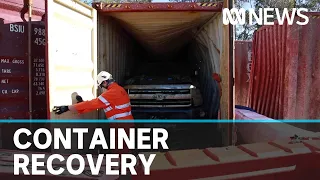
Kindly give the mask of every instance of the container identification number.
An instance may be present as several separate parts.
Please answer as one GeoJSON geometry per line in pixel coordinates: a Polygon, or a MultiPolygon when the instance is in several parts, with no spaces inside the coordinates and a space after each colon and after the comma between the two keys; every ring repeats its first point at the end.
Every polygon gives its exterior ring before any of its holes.
{"type": "Polygon", "coordinates": [[[11,24],[9,25],[10,31],[11,32],[20,33],[24,33],[25,32],[24,29],[25,29],[23,25],[11,24]]]}
{"type": "Polygon", "coordinates": [[[34,28],[34,35],[44,36],[43,37],[45,36],[45,29],[39,28],[34,28]]]}
{"type": "Polygon", "coordinates": [[[45,35],[45,29],[41,28],[34,28],[34,35],[39,36],[41,37],[36,37],[34,41],[35,44],[39,46],[45,46],[46,42],[45,35]]]}
{"type": "Polygon", "coordinates": [[[35,44],[40,46],[44,46],[46,43],[44,38],[36,38],[34,42],[35,44]]]}

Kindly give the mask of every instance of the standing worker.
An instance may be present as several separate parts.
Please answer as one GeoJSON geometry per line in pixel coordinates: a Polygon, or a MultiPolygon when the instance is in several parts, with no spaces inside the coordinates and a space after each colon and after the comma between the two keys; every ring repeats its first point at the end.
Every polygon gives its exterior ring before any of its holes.
{"type": "MultiPolygon", "coordinates": [[[[130,99],[126,91],[120,86],[116,83],[111,74],[105,71],[103,71],[98,74],[97,79],[98,87],[106,89],[98,98],[87,101],[82,101],[81,96],[77,96],[78,103],[73,105],[65,106],[55,106],[53,110],[56,114],[61,114],[68,111],[76,112],[80,113],[84,113],[99,109],[103,109],[107,118],[108,119],[117,121],[118,120],[132,120],[134,119],[131,113],[131,108],[130,99]]],[[[124,128],[128,136],[129,134],[129,129],[134,127],[134,123],[110,123],[110,128],[124,128]]],[[[115,150],[115,153],[119,154],[130,153],[128,148],[124,142],[124,149],[119,150],[115,150]]],[[[118,134],[116,129],[116,135],[115,139],[118,139],[118,134]]]]}

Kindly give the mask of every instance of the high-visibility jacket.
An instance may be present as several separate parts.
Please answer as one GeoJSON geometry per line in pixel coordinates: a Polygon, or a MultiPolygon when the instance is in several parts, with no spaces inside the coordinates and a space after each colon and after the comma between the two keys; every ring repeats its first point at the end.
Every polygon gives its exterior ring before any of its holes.
{"type": "MultiPolygon", "coordinates": [[[[103,109],[107,118],[111,120],[129,120],[134,119],[131,113],[131,107],[129,95],[127,93],[124,88],[123,88],[114,82],[108,86],[107,90],[95,99],[89,101],[85,101],[74,105],[75,109],[80,113],[84,113],[92,111],[98,109],[103,109]]],[[[134,127],[134,123],[110,123],[110,128],[124,128],[128,136],[129,134],[129,129],[134,127]]],[[[114,152],[121,154],[130,152],[127,146],[124,143],[124,148],[121,150],[117,150],[114,152]]],[[[117,142],[118,135],[117,130],[115,136],[117,142]]]]}
{"type": "Polygon", "coordinates": [[[85,101],[74,105],[75,109],[80,113],[83,113],[98,109],[103,109],[106,115],[107,119],[113,119],[111,120],[121,119],[125,119],[129,120],[134,118],[133,117],[131,113],[131,108],[130,99],[126,91],[120,86],[116,83],[115,82],[108,86],[107,90],[103,93],[97,98],[89,101],[85,101]]]}

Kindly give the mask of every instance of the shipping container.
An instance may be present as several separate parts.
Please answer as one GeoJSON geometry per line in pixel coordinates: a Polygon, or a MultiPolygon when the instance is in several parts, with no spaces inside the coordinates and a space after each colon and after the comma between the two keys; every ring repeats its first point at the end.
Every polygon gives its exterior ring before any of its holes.
{"type": "MultiPolygon", "coordinates": [[[[229,27],[222,24],[222,11],[223,3],[126,3],[118,4],[94,3],[91,7],[79,1],[63,0],[33,1],[32,11],[35,15],[31,17],[32,21],[40,21],[41,28],[34,26],[32,33],[28,34],[28,1],[18,0],[5,1],[1,0],[3,10],[0,14],[3,17],[17,23],[25,23],[25,35],[14,34],[4,36],[13,38],[12,42],[19,43],[8,46],[1,40],[1,47],[6,47],[9,51],[1,51],[0,55],[6,56],[5,53],[12,52],[11,56],[16,56],[27,59],[25,63],[31,62],[30,67],[26,65],[14,71],[21,73],[22,83],[18,85],[25,94],[19,94],[22,99],[19,108],[7,105],[7,103],[14,103],[19,99],[17,95],[13,97],[13,101],[7,100],[1,101],[1,112],[10,110],[14,115],[13,119],[30,118],[59,119],[92,119],[105,118],[103,112],[93,112],[81,115],[69,112],[56,116],[52,111],[53,106],[76,104],[75,95],[80,94],[84,100],[89,100],[98,96],[102,92],[97,89],[96,80],[97,73],[103,70],[110,72],[118,83],[124,87],[127,79],[141,73],[165,74],[173,72],[177,75],[190,75],[196,79],[203,98],[203,110],[207,119],[217,118],[219,110],[221,119],[233,119],[232,88],[233,84],[232,65],[229,44],[230,44],[229,27]],[[215,81],[212,77],[213,73],[220,74],[222,82],[215,81]],[[41,112],[46,114],[37,115],[36,107],[41,107],[41,112]],[[20,12],[26,12],[26,20],[21,19],[20,12]],[[222,89],[222,95],[220,98],[219,85],[222,89]],[[21,56],[17,52],[12,49],[19,49],[21,56]],[[38,70],[35,75],[28,73],[38,70]],[[23,42],[14,38],[24,38],[23,42]],[[16,111],[21,112],[21,117],[16,111]],[[17,48],[19,44],[23,48],[17,48]],[[46,22],[44,27],[42,21],[46,22]],[[38,89],[30,88],[34,86],[38,89]]],[[[194,130],[195,138],[202,138],[204,143],[209,135],[218,145],[222,143],[226,145],[230,144],[230,124],[213,124],[214,132],[206,130],[202,131],[194,130]]],[[[64,124],[51,124],[49,128],[80,127],[88,127],[92,129],[101,125],[99,124],[64,124]]],[[[2,26],[6,32],[10,30],[10,22],[6,19],[2,26]]],[[[1,114],[3,120],[12,116],[1,114]]],[[[8,77],[3,72],[0,77],[8,77]]],[[[178,139],[187,139],[180,135],[178,139]]]]}
{"type": "MultiPolygon", "coordinates": [[[[300,26],[294,23],[299,20],[302,22],[305,21],[296,16],[293,25],[288,25],[285,21],[285,25],[280,25],[276,22],[274,26],[265,26],[261,28],[254,34],[253,45],[253,61],[249,89],[249,106],[254,109],[259,113],[268,117],[276,119],[320,119],[320,53],[320,12],[306,14],[309,18],[308,25],[300,26]]],[[[308,124],[297,124],[297,126],[307,128],[308,130],[319,131],[319,126],[310,123],[308,124]]]]}
{"type": "MultiPolygon", "coordinates": [[[[222,26],[222,9],[223,3],[126,3],[119,4],[95,3],[91,7],[76,1],[48,0],[47,5],[47,21],[48,77],[49,87],[48,102],[48,109],[52,110],[53,106],[75,103],[73,95],[78,94],[85,100],[92,99],[101,93],[96,87],[96,73],[104,70],[110,72],[120,85],[125,86],[127,78],[134,77],[142,73],[159,75],[174,73],[178,75],[188,74],[196,77],[198,81],[200,90],[203,97],[203,108],[206,114],[206,118],[214,119],[218,117],[218,112],[220,108],[222,119],[233,119],[233,108],[230,100],[232,92],[232,74],[229,56],[229,31],[228,26],[222,26]],[[222,78],[222,96],[220,101],[219,83],[212,78],[213,73],[219,74],[222,78]]],[[[174,144],[185,139],[195,138],[204,143],[206,142],[205,137],[212,136],[211,141],[229,143],[229,125],[224,124],[220,126],[212,125],[214,129],[203,130],[195,128],[192,133],[184,131],[185,135],[170,136],[174,144]]],[[[84,117],[77,114],[68,113],[58,116],[49,111],[48,117],[53,119],[80,118],[84,117]]],[[[133,115],[138,118],[137,111],[148,113],[147,111],[164,111],[159,108],[150,109],[144,108],[133,108],[133,115]]],[[[89,115],[87,114],[85,118],[105,118],[103,111],[99,113],[94,112],[89,115]]],[[[131,103],[136,104],[135,99],[131,98],[131,103]]],[[[211,126],[202,125],[202,129],[211,126]]],[[[134,92],[129,90],[129,95],[134,92]]],[[[172,111],[164,112],[173,114],[172,111]]],[[[188,143],[183,143],[186,147],[188,143]]]]}
{"type": "MultiPolygon", "coordinates": [[[[0,0],[0,82],[0,119],[47,119],[46,94],[46,85],[45,40],[45,2],[42,0],[34,0],[32,15],[30,19],[28,13],[28,2],[23,0],[0,0]]],[[[11,138],[16,129],[20,127],[37,128],[43,126],[42,124],[30,125],[32,124],[0,124],[1,142],[0,147],[4,147],[13,148],[14,146],[11,138]]]]}
{"type": "MultiPolygon", "coordinates": [[[[96,96],[95,74],[102,70],[109,71],[122,86],[127,77],[131,77],[141,72],[148,72],[165,73],[173,70],[178,74],[182,74],[184,69],[197,72],[202,94],[205,108],[208,113],[208,118],[215,117],[219,104],[216,90],[217,84],[210,75],[214,72],[224,76],[222,100],[228,96],[230,90],[228,87],[230,74],[228,57],[224,57],[229,51],[225,50],[224,46],[228,47],[227,38],[224,38],[221,17],[222,3],[212,3],[205,5],[194,3],[171,3],[117,4],[95,3],[92,8],[79,2],[67,1],[48,1],[48,43],[49,83],[50,91],[49,95],[50,109],[55,105],[72,103],[70,96],[73,92],[80,94],[86,99],[90,99],[96,96]],[[57,77],[64,76],[63,81],[57,81],[57,77]],[[75,77],[82,79],[77,81],[75,77]]],[[[233,116],[229,109],[227,101],[222,101],[222,118],[226,119],[233,116]]],[[[56,117],[51,113],[50,118],[63,118],[63,116],[56,117]]]]}
{"type": "Polygon", "coordinates": [[[28,3],[22,0],[12,0],[8,1],[0,0],[0,34],[1,84],[0,104],[1,112],[0,119],[23,119],[32,117],[33,118],[46,118],[46,107],[39,103],[46,101],[45,86],[45,76],[41,78],[40,74],[45,73],[45,45],[42,40],[45,38],[45,22],[44,24],[45,5],[44,1],[36,0],[33,2],[34,8],[31,19],[31,26],[30,39],[29,36],[29,28],[28,3]],[[29,59],[32,61],[29,67],[29,59]],[[31,45],[29,50],[29,39],[31,45]],[[29,83],[29,78],[31,78],[31,83],[29,83]]]}
{"type": "Polygon", "coordinates": [[[252,58],[252,41],[236,41],[234,42],[235,46],[234,48],[235,50],[234,60],[235,62],[235,105],[237,105],[246,106],[247,104],[249,84],[250,80],[250,76],[252,61],[251,56],[252,58]]]}

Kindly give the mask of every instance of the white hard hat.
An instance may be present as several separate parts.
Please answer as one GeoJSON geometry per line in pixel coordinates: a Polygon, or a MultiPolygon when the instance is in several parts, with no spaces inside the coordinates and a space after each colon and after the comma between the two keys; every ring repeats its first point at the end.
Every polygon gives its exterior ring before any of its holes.
{"type": "Polygon", "coordinates": [[[97,76],[97,81],[99,87],[103,81],[113,79],[111,74],[105,71],[101,71],[97,76]]]}

